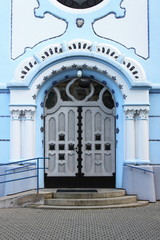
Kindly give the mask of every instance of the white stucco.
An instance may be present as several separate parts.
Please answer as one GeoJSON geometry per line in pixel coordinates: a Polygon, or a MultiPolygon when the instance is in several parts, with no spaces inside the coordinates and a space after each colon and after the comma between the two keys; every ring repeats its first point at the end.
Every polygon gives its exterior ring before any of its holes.
{"type": "Polygon", "coordinates": [[[149,53],[148,52],[148,43],[149,45],[148,38],[148,0],[124,0],[121,5],[123,7],[126,9],[126,13],[125,17],[121,18],[115,18],[114,14],[111,14],[99,20],[94,23],[94,29],[96,33],[100,36],[120,43],[128,48],[134,48],[137,54],[145,58],[147,58],[149,53]]]}
{"type": "Polygon", "coordinates": [[[38,43],[48,39],[56,37],[64,33],[64,32],[66,28],[66,23],[63,21],[49,14],[45,14],[45,18],[36,18],[34,14],[34,8],[38,8],[38,4],[36,0],[13,0],[12,3],[12,58],[14,59],[18,57],[19,55],[23,54],[26,48],[30,48],[34,47],[38,43]]]}

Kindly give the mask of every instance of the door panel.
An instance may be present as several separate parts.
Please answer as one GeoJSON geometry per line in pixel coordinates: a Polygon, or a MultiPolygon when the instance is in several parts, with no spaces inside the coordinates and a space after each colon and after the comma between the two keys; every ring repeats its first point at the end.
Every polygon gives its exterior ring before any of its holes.
{"type": "Polygon", "coordinates": [[[46,139],[45,144],[46,156],[49,156],[50,160],[47,161],[46,166],[48,169],[46,172],[48,176],[75,176],[75,175],[77,171],[76,164],[77,166],[77,154],[76,150],[77,144],[77,108],[75,107],[70,108],[62,107],[61,107],[54,113],[46,116],[45,121],[46,134],[45,141],[46,139]]]}
{"type": "Polygon", "coordinates": [[[111,176],[115,172],[115,168],[114,164],[110,164],[115,161],[114,136],[114,119],[113,115],[105,113],[100,107],[83,107],[82,110],[82,160],[83,158],[82,167],[82,171],[85,176],[111,176]]]}

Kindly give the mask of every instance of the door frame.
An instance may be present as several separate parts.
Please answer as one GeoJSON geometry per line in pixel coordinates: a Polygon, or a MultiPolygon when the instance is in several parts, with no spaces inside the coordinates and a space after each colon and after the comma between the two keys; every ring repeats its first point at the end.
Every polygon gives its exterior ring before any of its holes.
{"type": "MultiPolygon", "coordinates": [[[[54,92],[57,96],[57,103],[51,108],[47,109],[45,102],[44,105],[45,113],[44,124],[47,120],[54,118],[54,114],[60,111],[61,107],[63,108],[64,106],[73,108],[77,108],[80,125],[80,129],[77,128],[78,138],[78,145],[82,146],[81,140],[82,136],[81,137],[82,132],[81,129],[82,109],[90,108],[88,107],[91,106],[92,110],[94,106],[98,107],[102,112],[106,112],[106,117],[110,115],[112,116],[113,120],[111,121],[113,126],[111,126],[111,132],[114,136],[111,137],[112,145],[112,149],[109,155],[111,154],[111,161],[116,172],[115,146],[115,130],[112,129],[114,127],[115,129],[115,118],[114,114],[115,110],[115,101],[114,106],[109,109],[109,107],[105,106],[102,99],[102,95],[108,88],[103,84],[96,81],[98,85],[102,86],[98,94],[99,94],[97,100],[93,101],[87,101],[89,97],[86,96],[84,101],[82,100],[76,100],[69,92],[68,86],[70,86],[76,82],[77,78],[75,79],[71,79],[67,84],[65,88],[66,93],[67,93],[71,100],[66,102],[64,99],[64,101],[60,98],[60,94],[58,88],[59,83],[55,85],[55,89],[52,87],[48,92],[45,101],[47,101],[50,92],[53,88],[54,92]]],[[[47,172],[45,175],[45,187],[92,187],[115,187],[115,172],[110,175],[106,170],[106,177],[103,172],[99,175],[89,175],[85,176],[85,175],[82,171],[82,150],[79,146],[79,150],[77,152],[77,168],[78,166],[77,172],[74,177],[64,173],[62,175],[52,176],[47,176],[47,172]]],[[[45,126],[44,129],[45,155],[45,157],[48,157],[48,154],[54,153],[54,158],[56,158],[51,161],[55,161],[56,167],[57,169],[57,163],[56,159],[58,158],[58,146],[54,139],[55,144],[57,151],[53,149],[53,152],[49,150],[49,143],[46,139],[48,139],[49,135],[49,126],[45,126]]],[[[100,150],[103,157],[102,164],[103,168],[105,167],[103,166],[105,159],[105,150],[100,150]]],[[[92,92],[88,96],[94,95],[96,86],[91,86],[92,92]]],[[[92,150],[90,153],[93,157],[96,152],[92,150]]],[[[51,160],[45,160],[48,161],[47,168],[51,160]]],[[[112,94],[110,93],[111,97],[114,102],[112,94]]],[[[65,140],[65,150],[67,145],[65,140]]],[[[94,83],[94,80],[90,81],[94,83]]],[[[64,80],[63,83],[67,81],[64,80]]],[[[68,140],[68,135],[66,135],[68,140]]],[[[57,137],[55,136],[57,140],[58,141],[57,137]]],[[[63,163],[66,164],[67,162],[63,163]]],[[[56,126],[57,129],[57,123],[56,126]]],[[[83,148],[84,151],[84,145],[83,148]]],[[[66,118],[67,114],[65,117],[66,118]]],[[[104,132],[102,135],[103,136],[104,132]]]]}

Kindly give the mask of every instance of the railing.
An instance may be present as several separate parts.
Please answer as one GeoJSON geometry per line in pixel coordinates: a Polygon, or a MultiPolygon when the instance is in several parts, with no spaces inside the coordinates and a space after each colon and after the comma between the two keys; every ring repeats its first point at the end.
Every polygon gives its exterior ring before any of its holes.
{"type": "Polygon", "coordinates": [[[50,158],[40,157],[36,157],[38,158],[34,158],[21,160],[14,162],[0,164],[0,168],[2,166],[8,166],[16,164],[18,165],[19,163],[19,166],[14,168],[14,167],[10,169],[5,170],[5,173],[0,175],[0,177],[5,176],[16,174],[24,172],[28,172],[31,171],[36,170],[36,174],[31,176],[23,177],[9,180],[1,181],[0,184],[4,184],[10,182],[23,180],[31,178],[36,178],[37,180],[37,185],[36,190],[38,194],[39,192],[39,170],[42,169],[43,169],[44,171],[45,167],[40,167],[39,161],[42,160],[48,159],[50,158]],[[24,169],[29,167],[32,166],[34,167],[30,169],[24,169]],[[26,164],[24,164],[28,162],[30,163],[26,164]],[[21,171],[16,171],[19,170],[21,171]]]}
{"type": "Polygon", "coordinates": [[[124,164],[124,166],[130,167],[132,170],[132,168],[135,169],[142,171],[144,171],[145,174],[146,172],[154,174],[154,172],[153,171],[142,168],[138,167],[128,164],[124,164]]]}

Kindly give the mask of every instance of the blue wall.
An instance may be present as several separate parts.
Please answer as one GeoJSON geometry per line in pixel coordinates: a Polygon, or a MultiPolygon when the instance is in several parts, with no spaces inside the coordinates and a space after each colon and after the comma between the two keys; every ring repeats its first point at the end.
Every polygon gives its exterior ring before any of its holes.
{"type": "MultiPolygon", "coordinates": [[[[63,19],[67,18],[66,23],[72,20],[70,25],[62,35],[44,41],[40,41],[32,48],[28,49],[19,57],[15,60],[11,59],[12,37],[11,35],[13,26],[12,23],[12,1],[10,0],[1,1],[0,16],[0,69],[1,72],[0,89],[0,162],[10,161],[9,160],[10,136],[9,129],[10,128],[9,95],[6,84],[14,78],[15,70],[20,62],[29,57],[32,56],[46,46],[50,44],[68,41],[80,37],[96,42],[108,43],[118,48],[123,54],[131,57],[138,61],[143,67],[147,76],[147,80],[155,84],[160,84],[159,75],[159,64],[160,42],[160,1],[154,1],[148,0],[148,20],[149,32],[148,30],[149,38],[149,58],[145,59],[135,54],[134,49],[128,49],[117,42],[105,39],[95,34],[89,21],[88,15],[83,16],[86,22],[83,28],[76,28],[76,31],[71,30],[75,23],[73,22],[76,16],[71,18],[70,14],[64,14],[63,19]]],[[[150,102],[151,106],[150,113],[150,158],[152,162],[160,162],[159,155],[160,157],[160,93],[152,92],[150,95],[150,102]]],[[[101,17],[100,11],[98,11],[99,16],[97,16],[97,12],[91,15],[92,19],[97,19],[101,17]]],[[[117,4],[124,1],[115,1],[115,8],[117,4]]],[[[35,1],[35,7],[38,7],[38,1],[35,1]]],[[[54,33],[57,26],[56,24],[55,29],[50,29],[54,33]]],[[[47,7],[47,0],[45,5],[47,7]]],[[[103,15],[104,15],[104,8],[103,11],[103,15]]],[[[42,33],[43,29],[41,29],[42,33]]]]}
{"type": "Polygon", "coordinates": [[[9,91],[5,90],[0,90],[0,128],[0,162],[6,162],[9,160],[10,150],[10,117],[9,104],[10,98],[9,91]]]}
{"type": "Polygon", "coordinates": [[[156,90],[150,93],[150,112],[149,117],[150,135],[149,139],[150,143],[150,159],[151,163],[160,163],[160,91],[156,90]]]}

